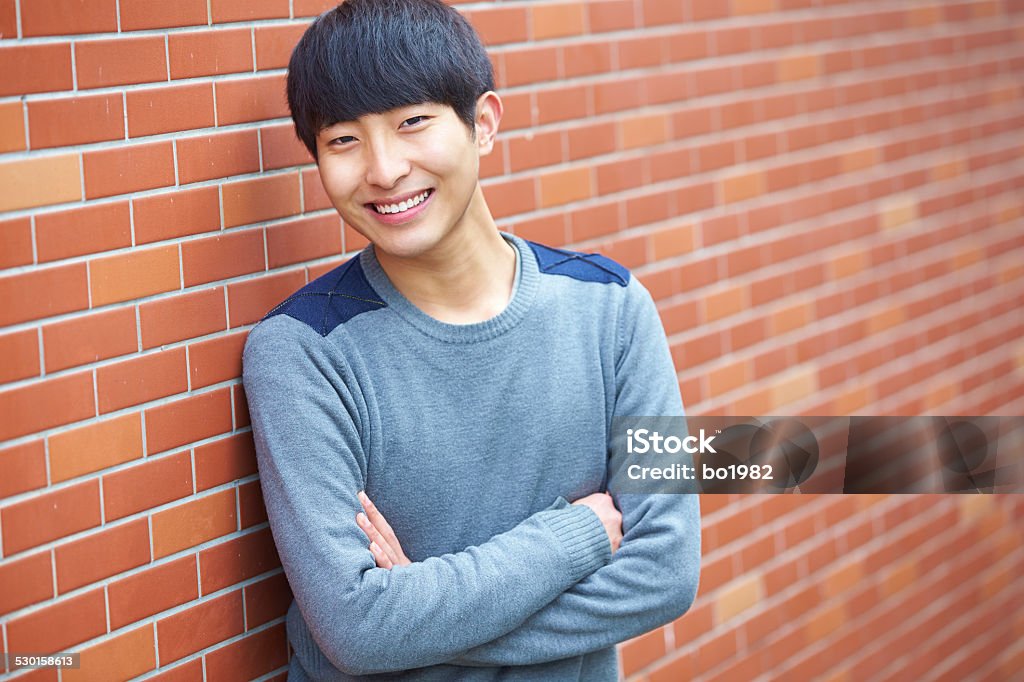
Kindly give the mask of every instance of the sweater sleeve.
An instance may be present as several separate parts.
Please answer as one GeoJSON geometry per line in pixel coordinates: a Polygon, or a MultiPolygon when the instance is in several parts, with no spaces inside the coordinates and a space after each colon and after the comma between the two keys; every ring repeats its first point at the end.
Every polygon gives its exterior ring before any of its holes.
{"type": "MultiPolygon", "coordinates": [[[[468,666],[529,665],[581,655],[605,648],[641,634],[677,618],[689,609],[696,595],[700,568],[701,536],[698,495],[694,494],[652,494],[626,493],[615,490],[617,477],[610,477],[610,491],[622,514],[624,535],[620,547],[608,564],[587,576],[530,617],[518,628],[492,641],[469,650],[448,662],[468,666]]],[[[616,397],[613,416],[683,416],[675,369],[658,313],[647,291],[634,277],[628,286],[621,322],[622,345],[616,367],[616,397]]]]}
{"type": "Polygon", "coordinates": [[[339,352],[327,352],[333,342],[283,314],[260,323],[250,332],[243,354],[243,380],[249,406],[261,483],[271,529],[298,608],[316,643],[333,666],[350,675],[389,672],[437,664],[515,629],[531,614],[610,559],[610,549],[604,529],[593,510],[561,501],[480,545],[389,570],[377,568],[364,534],[354,520],[360,508],[356,493],[364,487],[367,468],[365,437],[372,418],[352,370],[339,352]]]}

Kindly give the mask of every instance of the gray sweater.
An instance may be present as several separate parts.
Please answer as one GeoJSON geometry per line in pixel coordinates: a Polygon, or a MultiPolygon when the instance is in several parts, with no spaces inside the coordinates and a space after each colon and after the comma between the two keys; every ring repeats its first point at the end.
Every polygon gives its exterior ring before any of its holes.
{"type": "Polygon", "coordinates": [[[295,651],[288,679],[347,680],[382,672],[388,679],[489,680],[506,679],[615,680],[619,669],[614,645],[674,619],[688,609],[696,593],[700,558],[699,509],[696,495],[612,494],[623,515],[623,542],[613,558],[604,529],[592,509],[567,503],[606,487],[609,433],[613,416],[683,415],[675,371],[656,309],[646,289],[621,266],[604,257],[557,250],[503,234],[518,249],[518,270],[510,303],[500,315],[478,324],[451,325],[427,316],[396,291],[370,248],[309,284],[272,310],[250,333],[243,354],[243,378],[251,414],[262,488],[275,542],[295,598],[287,615],[288,637],[295,651]],[[366,536],[355,521],[363,488],[389,521],[412,564],[387,570],[375,567],[366,536]]]}

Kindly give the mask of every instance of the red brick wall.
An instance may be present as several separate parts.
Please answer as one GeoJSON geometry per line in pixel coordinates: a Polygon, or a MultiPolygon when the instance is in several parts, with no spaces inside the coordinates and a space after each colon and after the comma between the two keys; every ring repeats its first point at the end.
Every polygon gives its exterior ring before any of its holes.
{"type": "MultiPolygon", "coordinates": [[[[657,299],[678,365],[684,401],[693,414],[1023,414],[1024,401],[1024,1],[971,2],[791,0],[594,0],[587,2],[478,2],[463,7],[490,47],[507,112],[496,153],[484,162],[485,192],[502,227],[548,243],[604,252],[633,268],[657,299]]],[[[244,679],[282,671],[287,655],[282,616],[290,596],[264,520],[238,356],[249,326],[285,295],[344,260],[361,242],[328,207],[313,165],[292,134],[282,91],[287,55],[311,16],[331,3],[320,0],[0,0],[0,559],[0,650],[84,652],[82,673],[108,679],[169,671],[191,679],[244,679]]],[[[933,672],[942,679],[1007,679],[1024,666],[1024,503],[1014,496],[758,497],[703,499],[705,563],[698,602],[683,619],[622,646],[624,672],[636,679],[747,679],[758,675],[858,680],[933,672]]],[[[47,670],[24,679],[57,679],[47,670]]]]}

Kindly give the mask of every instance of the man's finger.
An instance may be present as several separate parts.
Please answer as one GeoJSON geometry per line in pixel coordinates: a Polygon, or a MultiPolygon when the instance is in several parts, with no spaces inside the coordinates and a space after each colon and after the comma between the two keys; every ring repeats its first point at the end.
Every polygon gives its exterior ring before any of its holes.
{"type": "Polygon", "coordinates": [[[374,541],[377,545],[388,557],[393,562],[398,560],[398,555],[395,548],[391,547],[387,541],[381,534],[377,528],[370,522],[365,514],[359,513],[356,518],[358,524],[371,541],[374,541]]]}
{"type": "MultiPolygon", "coordinates": [[[[381,534],[388,545],[396,550],[399,555],[404,554],[396,535],[388,523],[383,515],[364,492],[360,491],[358,495],[361,503],[366,511],[367,516],[373,525],[381,534]]],[[[394,557],[397,561],[398,556],[394,557]]]]}
{"type": "Polygon", "coordinates": [[[387,569],[391,569],[394,565],[392,561],[376,542],[371,542],[370,549],[374,557],[378,567],[387,569]]]}

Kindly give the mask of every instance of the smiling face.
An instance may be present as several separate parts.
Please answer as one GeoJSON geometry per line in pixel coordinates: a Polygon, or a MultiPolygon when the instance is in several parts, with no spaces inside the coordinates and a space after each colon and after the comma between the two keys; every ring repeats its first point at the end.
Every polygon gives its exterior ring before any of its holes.
{"type": "Polygon", "coordinates": [[[317,137],[318,166],[325,191],[347,224],[373,243],[378,251],[396,258],[416,258],[440,248],[455,235],[491,219],[479,187],[479,157],[490,152],[501,114],[501,101],[492,91],[480,97],[474,135],[449,105],[426,103],[397,108],[380,114],[367,114],[352,122],[340,122],[323,129],[317,137]]]}

